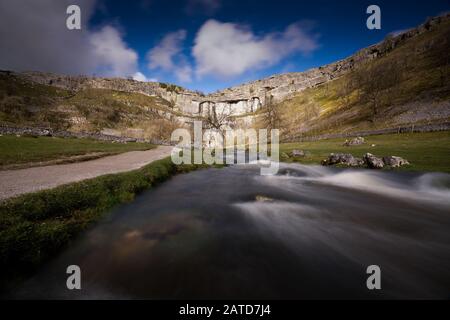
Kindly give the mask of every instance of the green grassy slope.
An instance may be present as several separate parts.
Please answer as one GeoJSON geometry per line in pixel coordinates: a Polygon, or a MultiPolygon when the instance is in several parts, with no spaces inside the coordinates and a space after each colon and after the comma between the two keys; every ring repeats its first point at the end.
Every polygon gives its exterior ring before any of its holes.
{"type": "Polygon", "coordinates": [[[95,132],[100,132],[105,129],[113,129],[115,134],[140,138],[168,139],[173,129],[177,125],[171,116],[177,114],[172,108],[170,102],[158,97],[153,97],[138,93],[130,93],[105,89],[87,89],[75,92],[54,87],[29,82],[10,74],[0,72],[0,124],[14,126],[31,126],[48,127],[60,130],[95,132]]]}
{"type": "MultiPolygon", "coordinates": [[[[392,127],[404,124],[424,124],[450,120],[449,104],[443,105],[450,102],[450,18],[429,30],[403,42],[383,56],[363,64],[341,77],[317,87],[308,89],[277,105],[281,120],[282,134],[284,138],[294,139],[300,136],[309,136],[327,133],[352,132],[392,127]]],[[[389,47],[391,39],[387,38],[384,45],[389,47]]]]}
{"type": "Polygon", "coordinates": [[[2,73],[0,75],[0,123],[10,125],[25,125],[41,124],[41,126],[49,126],[60,129],[65,127],[67,124],[63,113],[57,110],[56,105],[71,95],[69,91],[57,88],[33,83],[33,84],[27,82],[14,76],[2,73]]]}

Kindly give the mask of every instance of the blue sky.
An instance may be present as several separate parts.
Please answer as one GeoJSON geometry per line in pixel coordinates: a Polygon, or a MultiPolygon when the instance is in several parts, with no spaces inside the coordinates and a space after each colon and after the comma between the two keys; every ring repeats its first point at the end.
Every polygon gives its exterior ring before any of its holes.
{"type": "Polygon", "coordinates": [[[39,8],[33,0],[16,0],[1,4],[0,18],[18,33],[14,38],[0,32],[0,37],[10,55],[3,53],[1,68],[103,75],[112,76],[128,76],[139,73],[140,78],[179,84],[187,88],[209,92],[282,72],[302,71],[347,57],[359,49],[380,41],[389,33],[417,26],[427,18],[450,10],[450,0],[400,1],[339,1],[317,0],[313,1],[273,0],[186,0],[182,1],[154,0],[121,1],[107,0],[41,0],[39,8]],[[79,3],[83,14],[83,30],[77,34],[66,30],[48,33],[61,23],[65,16],[58,13],[64,9],[64,2],[79,3]],[[366,9],[371,3],[381,7],[382,30],[367,30],[366,25],[366,9]],[[30,19],[22,15],[28,5],[32,12],[42,15],[42,20],[30,19]],[[21,53],[25,50],[30,54],[21,58],[21,53]]]}

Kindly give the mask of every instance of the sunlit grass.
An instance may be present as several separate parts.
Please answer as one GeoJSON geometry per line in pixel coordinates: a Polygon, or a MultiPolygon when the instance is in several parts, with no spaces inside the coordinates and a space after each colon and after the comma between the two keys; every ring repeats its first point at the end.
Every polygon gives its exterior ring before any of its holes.
{"type": "Polygon", "coordinates": [[[437,171],[450,173],[450,132],[446,131],[444,132],[420,133],[380,135],[365,137],[366,144],[358,146],[347,147],[343,145],[346,139],[333,139],[310,142],[292,143],[282,144],[280,148],[282,152],[289,153],[295,149],[305,150],[311,152],[309,157],[295,159],[291,158],[285,160],[289,162],[295,161],[307,164],[319,164],[322,160],[327,158],[330,153],[350,153],[355,156],[360,157],[368,152],[378,156],[399,156],[407,159],[412,164],[403,169],[418,171],[437,171]]]}
{"type": "Polygon", "coordinates": [[[131,151],[142,150],[146,150],[156,147],[146,143],[129,143],[125,144],[100,141],[89,139],[85,139],[46,137],[18,137],[17,136],[0,136],[0,166],[46,161],[58,159],[66,157],[102,152],[108,154],[116,154],[131,151]]]}

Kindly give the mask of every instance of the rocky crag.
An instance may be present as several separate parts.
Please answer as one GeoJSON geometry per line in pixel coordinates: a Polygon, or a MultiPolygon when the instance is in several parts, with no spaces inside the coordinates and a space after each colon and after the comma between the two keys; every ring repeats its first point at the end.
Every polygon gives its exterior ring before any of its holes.
{"type": "Polygon", "coordinates": [[[346,59],[324,66],[303,72],[298,72],[276,75],[206,95],[174,85],[155,82],[141,82],[130,79],[116,78],[103,78],[80,76],[65,76],[48,73],[34,72],[20,73],[24,78],[38,83],[45,84],[71,90],[79,90],[89,88],[107,89],[130,92],[136,92],[148,95],[161,97],[172,103],[175,109],[187,115],[201,115],[207,113],[212,107],[229,108],[235,116],[257,111],[272,99],[271,102],[279,102],[303,90],[322,84],[339,77],[352,70],[359,65],[383,56],[396,48],[399,44],[431,30],[450,18],[448,14],[444,16],[432,18],[418,27],[395,36],[389,36],[382,42],[361,50],[346,59]]]}
{"type": "Polygon", "coordinates": [[[320,86],[330,81],[338,79],[367,62],[382,58],[401,45],[410,41],[421,35],[434,30],[450,20],[450,15],[448,15],[433,18],[418,27],[395,36],[390,36],[380,43],[361,50],[353,55],[340,61],[304,72],[286,73],[255,81],[206,95],[174,85],[154,82],[141,82],[130,79],[116,78],[105,78],[81,76],[68,76],[38,72],[9,73],[26,81],[76,92],[88,89],[105,89],[125,92],[138,93],[148,96],[164,99],[170,107],[180,122],[189,123],[196,118],[208,117],[217,118],[218,114],[228,117],[227,126],[231,126],[237,117],[248,124],[250,124],[256,113],[270,104],[275,104],[289,99],[307,89],[320,86]]]}

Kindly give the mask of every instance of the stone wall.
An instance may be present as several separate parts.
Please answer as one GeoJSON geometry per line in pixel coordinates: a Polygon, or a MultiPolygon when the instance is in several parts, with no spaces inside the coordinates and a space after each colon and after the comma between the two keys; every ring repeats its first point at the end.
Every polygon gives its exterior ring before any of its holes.
{"type": "Polygon", "coordinates": [[[105,141],[112,141],[120,143],[137,142],[149,142],[142,139],[138,139],[129,137],[124,137],[111,135],[102,133],[80,132],[78,133],[66,131],[56,131],[50,128],[28,127],[22,127],[0,126],[0,134],[3,135],[30,136],[45,136],[49,137],[72,138],[88,138],[96,140],[105,141]]]}
{"type": "Polygon", "coordinates": [[[282,142],[306,142],[322,140],[331,139],[348,138],[357,137],[361,137],[377,135],[391,134],[412,133],[427,132],[450,131],[450,122],[445,122],[440,124],[418,125],[403,126],[399,127],[382,129],[365,131],[355,132],[342,133],[338,134],[327,134],[315,136],[311,136],[303,137],[299,136],[282,142]]]}

